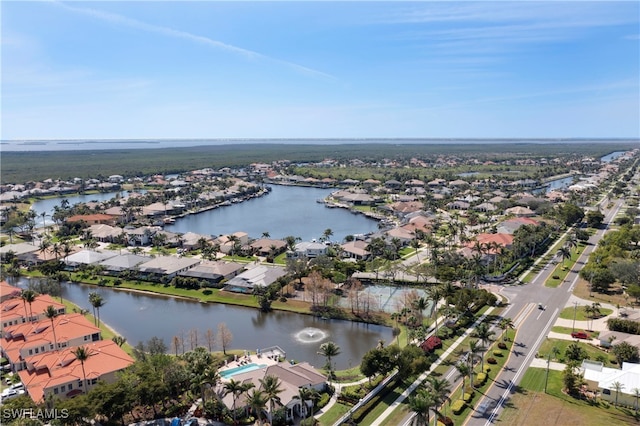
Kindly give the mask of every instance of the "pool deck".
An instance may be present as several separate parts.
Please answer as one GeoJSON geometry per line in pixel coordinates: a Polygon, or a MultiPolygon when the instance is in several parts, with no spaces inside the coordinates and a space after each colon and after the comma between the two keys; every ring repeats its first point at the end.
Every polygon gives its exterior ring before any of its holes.
{"type": "MultiPolygon", "coordinates": [[[[230,369],[244,366],[252,363],[260,365],[265,365],[270,366],[278,364],[281,357],[284,357],[284,352],[278,349],[268,349],[270,350],[262,351],[258,354],[245,351],[245,355],[236,357],[236,360],[229,362],[224,366],[219,369],[219,372],[223,372],[230,369]]],[[[226,378],[222,378],[223,381],[227,381],[233,377],[233,376],[226,378]]]]}

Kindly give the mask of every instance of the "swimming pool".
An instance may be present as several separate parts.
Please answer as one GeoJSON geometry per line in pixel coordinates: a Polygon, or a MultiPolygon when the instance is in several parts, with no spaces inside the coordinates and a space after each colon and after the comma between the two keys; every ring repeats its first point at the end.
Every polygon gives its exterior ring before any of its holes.
{"type": "Polygon", "coordinates": [[[243,373],[266,367],[268,365],[264,364],[249,363],[245,365],[236,367],[221,371],[219,373],[222,378],[229,378],[233,376],[238,374],[243,373]]]}

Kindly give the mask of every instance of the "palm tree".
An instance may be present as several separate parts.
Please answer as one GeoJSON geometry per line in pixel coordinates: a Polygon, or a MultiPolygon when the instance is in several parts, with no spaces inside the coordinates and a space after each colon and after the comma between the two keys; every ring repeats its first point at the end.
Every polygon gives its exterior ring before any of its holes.
{"type": "Polygon", "coordinates": [[[567,266],[565,264],[566,259],[571,259],[571,251],[569,247],[563,246],[557,252],[557,256],[561,257],[563,260],[563,266],[567,266]]]}
{"type": "Polygon", "coordinates": [[[431,315],[435,320],[435,336],[438,332],[438,317],[437,319],[438,312],[437,307],[439,303],[443,296],[443,290],[438,286],[433,286],[428,289],[428,294],[431,299],[433,303],[431,309],[431,315]]]}
{"type": "Polygon", "coordinates": [[[329,228],[328,228],[324,230],[323,235],[322,237],[323,241],[330,241],[330,237],[333,235],[333,231],[329,228]]]}
{"type": "Polygon", "coordinates": [[[459,374],[459,377],[462,378],[462,395],[461,399],[464,395],[465,391],[465,380],[467,376],[471,376],[472,372],[472,371],[468,364],[464,362],[458,362],[455,366],[455,367],[459,374]]]}
{"type": "Polygon", "coordinates": [[[615,406],[617,406],[619,393],[624,389],[625,385],[619,382],[620,381],[616,381],[612,383],[612,385],[616,393],[615,402],[615,406]]]}
{"type": "Polygon", "coordinates": [[[429,393],[428,390],[420,389],[415,396],[409,398],[409,409],[416,415],[412,422],[412,425],[419,426],[428,426],[429,422],[429,411],[435,402],[432,394],[429,393]]]}
{"type": "Polygon", "coordinates": [[[32,322],[33,320],[32,309],[32,304],[35,300],[37,296],[37,293],[32,290],[28,289],[22,291],[21,296],[22,300],[25,305],[25,315],[26,313],[26,303],[30,304],[29,305],[29,318],[28,322],[32,322]]]}
{"type": "Polygon", "coordinates": [[[634,388],[633,390],[636,401],[635,404],[635,410],[637,416],[638,410],[638,404],[640,397],[640,388],[634,388]]]}
{"type": "MultiPolygon", "coordinates": [[[[483,348],[479,345],[479,341],[477,340],[470,340],[469,343],[468,359],[470,367],[473,374],[473,368],[475,359],[478,358],[483,359],[482,352],[483,348]],[[480,356],[477,355],[480,354],[480,356]]],[[[482,364],[482,368],[483,370],[483,366],[482,364]]]]}
{"type": "Polygon", "coordinates": [[[560,349],[558,347],[554,346],[550,351],[548,355],[547,364],[546,374],[545,379],[545,383],[544,392],[546,393],[547,389],[548,379],[550,364],[552,357],[554,358],[560,353],[560,349]]]}
{"type": "Polygon", "coordinates": [[[261,389],[264,393],[266,397],[269,404],[269,420],[271,424],[273,420],[274,402],[281,405],[281,401],[278,395],[284,391],[284,389],[280,387],[282,383],[278,377],[274,375],[268,375],[259,380],[261,389]]]}
{"type": "Polygon", "coordinates": [[[113,336],[111,340],[115,343],[120,347],[122,347],[123,346],[127,339],[126,338],[122,336],[116,335],[117,336],[113,336]]]}
{"type": "Polygon", "coordinates": [[[234,425],[236,422],[236,402],[239,395],[244,391],[244,387],[242,382],[239,382],[231,378],[230,381],[224,384],[224,390],[225,394],[231,393],[233,398],[233,411],[234,425]]]}
{"type": "Polygon", "coordinates": [[[320,351],[318,353],[326,358],[327,362],[326,361],[325,367],[329,372],[329,381],[333,376],[333,369],[332,358],[339,355],[341,353],[340,348],[338,345],[331,341],[323,343],[320,347],[320,351]]]}
{"type": "Polygon", "coordinates": [[[504,337],[503,338],[504,341],[507,341],[507,337],[506,332],[508,329],[512,329],[514,328],[514,324],[512,319],[510,318],[501,318],[500,323],[499,321],[498,327],[502,329],[504,337]]]}
{"type": "MultiPolygon", "coordinates": [[[[480,323],[476,328],[474,333],[476,337],[482,341],[484,347],[486,348],[488,343],[491,339],[491,337],[496,333],[485,323],[480,323]]],[[[483,363],[483,356],[481,359],[483,363]]],[[[482,363],[482,368],[484,367],[482,363]]]]}
{"type": "Polygon", "coordinates": [[[94,322],[99,328],[100,324],[100,316],[99,311],[102,306],[106,303],[101,295],[95,292],[91,292],[89,296],[89,300],[94,310],[94,322]]]}
{"type": "Polygon", "coordinates": [[[419,325],[423,325],[424,318],[423,320],[424,310],[428,307],[428,303],[427,299],[423,297],[418,297],[420,298],[415,299],[412,304],[412,308],[415,310],[418,317],[418,321],[419,325]]]}
{"type": "Polygon", "coordinates": [[[75,357],[81,364],[83,375],[83,390],[86,394],[88,391],[87,386],[88,386],[86,378],[85,367],[84,369],[84,364],[92,354],[90,352],[85,346],[80,346],[70,352],[75,356],[75,357]]]}
{"type": "Polygon", "coordinates": [[[44,312],[46,317],[50,319],[51,323],[54,340],[54,350],[58,350],[57,340],[56,336],[55,331],[54,319],[59,315],[58,312],[53,305],[48,305],[44,312]]]}
{"type": "Polygon", "coordinates": [[[434,423],[436,423],[437,415],[438,413],[437,408],[442,405],[448,396],[451,391],[449,381],[446,379],[440,379],[434,376],[428,376],[427,379],[429,383],[429,386],[433,393],[435,400],[436,418],[434,418],[434,423]]]}
{"type": "Polygon", "coordinates": [[[266,407],[267,403],[267,399],[263,391],[253,389],[252,393],[248,393],[247,403],[255,413],[258,420],[258,425],[262,426],[262,412],[266,407]]]}

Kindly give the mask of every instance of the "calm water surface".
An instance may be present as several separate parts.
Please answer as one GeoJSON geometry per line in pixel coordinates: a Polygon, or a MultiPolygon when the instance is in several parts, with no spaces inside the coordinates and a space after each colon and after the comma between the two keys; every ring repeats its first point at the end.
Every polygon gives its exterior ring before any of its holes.
{"type": "Polygon", "coordinates": [[[271,238],[283,238],[287,236],[299,237],[304,241],[321,238],[326,228],[333,231],[332,241],[342,241],[347,235],[362,234],[376,231],[378,222],[359,214],[352,213],[345,209],[335,208],[328,208],[323,204],[315,202],[319,199],[323,199],[336,189],[328,189],[273,185],[271,192],[267,195],[236,204],[211,210],[179,219],[174,224],[164,227],[168,231],[181,233],[192,232],[205,235],[224,235],[240,231],[247,232],[251,238],[260,238],[264,232],[268,232],[271,238]]]}
{"type": "MultiPolygon", "coordinates": [[[[207,304],[181,299],[115,290],[72,283],[63,283],[63,297],[85,309],[92,310],[88,301],[89,293],[96,291],[107,301],[100,311],[101,320],[113,328],[133,345],[155,336],[162,338],[169,349],[173,351],[171,344],[174,336],[183,336],[188,351],[190,331],[195,329],[199,331],[198,343],[206,347],[204,336],[208,328],[216,333],[218,324],[224,322],[234,336],[230,348],[254,350],[277,345],[286,351],[288,359],[303,360],[321,368],[326,360],[317,354],[320,344],[333,340],[341,349],[341,355],[335,358],[336,367],[342,369],[358,364],[365,353],[377,345],[378,341],[390,342],[392,338],[392,328],[337,320],[323,320],[307,315],[283,312],[263,313],[255,309],[219,304],[207,304]]],[[[15,285],[28,286],[28,279],[23,278],[15,285]]],[[[216,348],[220,350],[220,346],[216,342],[216,348]]]]}

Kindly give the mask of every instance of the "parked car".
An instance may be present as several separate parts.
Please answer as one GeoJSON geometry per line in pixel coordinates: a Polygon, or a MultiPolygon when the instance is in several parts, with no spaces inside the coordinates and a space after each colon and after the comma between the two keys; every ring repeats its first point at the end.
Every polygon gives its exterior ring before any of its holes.
{"type": "Polygon", "coordinates": [[[573,332],[571,333],[571,337],[579,339],[589,339],[589,335],[585,332],[579,331],[581,332],[573,332]]]}
{"type": "Polygon", "coordinates": [[[17,389],[19,390],[13,389],[6,389],[0,396],[0,401],[3,402],[17,397],[24,394],[25,393],[24,389],[17,389]]]}

